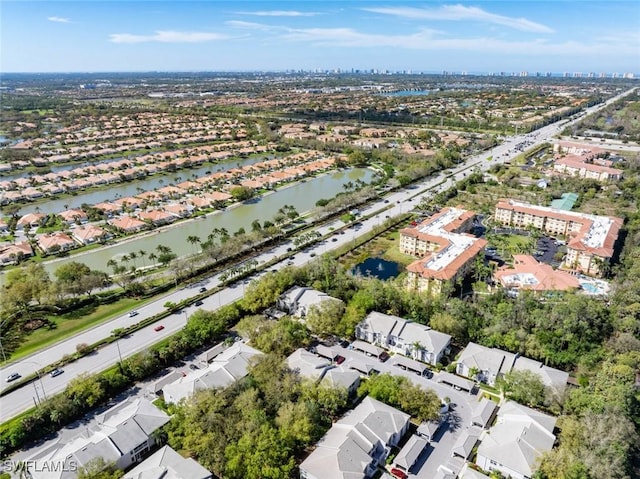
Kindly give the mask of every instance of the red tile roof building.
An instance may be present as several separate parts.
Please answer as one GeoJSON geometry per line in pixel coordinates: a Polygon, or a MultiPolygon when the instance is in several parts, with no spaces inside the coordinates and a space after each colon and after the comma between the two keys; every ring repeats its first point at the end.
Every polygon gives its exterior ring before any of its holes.
{"type": "Polygon", "coordinates": [[[440,294],[443,285],[447,283],[454,283],[458,278],[462,278],[471,270],[474,260],[483,250],[487,242],[468,233],[475,217],[475,213],[458,208],[445,208],[438,213],[415,227],[405,228],[400,231],[400,252],[422,258],[407,267],[409,289],[420,291],[427,291],[433,294],[440,294]]]}
{"type": "Polygon", "coordinates": [[[561,267],[597,276],[602,274],[602,267],[604,263],[608,263],[613,255],[615,246],[623,220],[615,217],[598,216],[584,213],[561,210],[549,207],[537,206],[511,199],[498,201],[495,212],[495,218],[496,222],[517,228],[533,227],[555,236],[562,236],[567,238],[567,254],[561,267]]]}
{"type": "Polygon", "coordinates": [[[507,266],[501,268],[495,272],[494,277],[504,288],[529,290],[538,292],[558,290],[568,290],[580,288],[580,284],[577,277],[565,271],[553,269],[550,265],[538,262],[534,257],[527,255],[513,255],[514,263],[513,267],[507,266]]]}

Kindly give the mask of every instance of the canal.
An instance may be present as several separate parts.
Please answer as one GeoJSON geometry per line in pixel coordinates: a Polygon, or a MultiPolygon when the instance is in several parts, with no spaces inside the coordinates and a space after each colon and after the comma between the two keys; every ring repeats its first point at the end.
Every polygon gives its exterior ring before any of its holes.
{"type": "Polygon", "coordinates": [[[179,256],[184,256],[192,253],[194,246],[187,242],[187,237],[196,236],[206,241],[207,235],[217,228],[224,228],[231,234],[242,227],[250,231],[252,222],[257,219],[262,223],[273,218],[279,209],[286,205],[293,205],[300,214],[313,209],[318,200],[324,198],[332,198],[338,193],[344,190],[343,185],[359,179],[367,183],[371,182],[375,174],[372,170],[360,168],[346,170],[330,173],[298,183],[258,198],[253,202],[240,205],[193,220],[186,221],[163,230],[117,244],[90,251],[67,258],[63,258],[45,263],[45,268],[51,275],[61,265],[71,261],[83,262],[92,269],[112,272],[106,263],[111,259],[119,259],[122,255],[143,250],[148,253],[155,251],[158,245],[169,246],[179,256]]]}

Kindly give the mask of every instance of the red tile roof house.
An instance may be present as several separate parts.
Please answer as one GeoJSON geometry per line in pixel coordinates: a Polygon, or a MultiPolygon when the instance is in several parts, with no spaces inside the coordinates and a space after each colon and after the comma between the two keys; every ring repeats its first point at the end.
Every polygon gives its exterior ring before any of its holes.
{"type": "Polygon", "coordinates": [[[94,225],[89,224],[84,226],[74,229],[72,233],[73,238],[79,242],[85,245],[103,241],[112,236],[103,229],[99,227],[94,225]]]}
{"type": "Polygon", "coordinates": [[[21,217],[17,222],[17,229],[23,229],[27,225],[34,228],[38,228],[45,217],[45,215],[40,213],[30,213],[21,217]]]}
{"type": "Polygon", "coordinates": [[[123,216],[125,217],[116,218],[109,221],[112,226],[121,231],[127,233],[135,233],[147,228],[148,224],[143,221],[133,217],[127,216],[123,216]]]}
{"type": "Polygon", "coordinates": [[[99,203],[93,206],[95,208],[102,211],[109,217],[113,216],[113,215],[122,211],[122,207],[119,205],[103,202],[104,203],[99,203]]]}
{"type": "Polygon", "coordinates": [[[40,249],[46,254],[55,253],[61,251],[67,251],[77,246],[76,242],[68,235],[66,233],[58,232],[59,233],[46,234],[39,237],[37,241],[40,249]]]}
{"type": "Polygon", "coordinates": [[[3,246],[0,247],[0,264],[3,265],[16,264],[23,258],[33,256],[33,251],[31,245],[26,241],[17,243],[3,246]]]}
{"type": "Polygon", "coordinates": [[[173,204],[169,204],[164,206],[164,210],[169,213],[174,215],[180,218],[185,218],[191,215],[194,209],[194,207],[190,205],[187,205],[175,203],[173,204]]]}
{"type": "Polygon", "coordinates": [[[151,211],[139,212],[138,217],[143,220],[147,221],[157,226],[171,223],[177,220],[179,218],[175,215],[161,210],[153,210],[151,211]]]}
{"type": "Polygon", "coordinates": [[[57,214],[61,219],[70,225],[79,223],[86,223],[88,220],[88,216],[82,210],[76,209],[71,209],[57,214]]]}
{"type": "Polygon", "coordinates": [[[534,257],[527,255],[513,255],[514,263],[513,267],[505,266],[494,273],[494,278],[506,288],[532,290],[530,291],[540,292],[556,290],[569,290],[581,288],[577,277],[565,271],[553,269],[550,265],[538,262],[534,257]]]}

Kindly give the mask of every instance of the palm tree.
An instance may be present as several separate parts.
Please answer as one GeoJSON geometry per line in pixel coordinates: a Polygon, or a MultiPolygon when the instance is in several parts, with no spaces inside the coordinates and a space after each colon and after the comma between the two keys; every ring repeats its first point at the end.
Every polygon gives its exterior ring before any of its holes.
{"type": "Polygon", "coordinates": [[[155,261],[157,260],[157,256],[154,252],[150,252],[152,253],[149,253],[148,257],[151,263],[154,265],[156,264],[155,261]]]}
{"type": "Polygon", "coordinates": [[[129,255],[130,260],[133,262],[133,266],[135,269],[136,265],[135,261],[137,257],[137,253],[135,252],[130,252],[129,255]]]}
{"type": "Polygon", "coordinates": [[[189,235],[187,238],[187,242],[189,242],[192,246],[194,255],[196,253],[195,246],[196,243],[201,243],[201,239],[197,236],[193,235],[189,235]]]}
{"type": "Polygon", "coordinates": [[[144,259],[147,254],[148,253],[144,250],[139,250],[138,253],[138,255],[142,258],[143,262],[143,268],[146,267],[146,264],[144,259]]]}

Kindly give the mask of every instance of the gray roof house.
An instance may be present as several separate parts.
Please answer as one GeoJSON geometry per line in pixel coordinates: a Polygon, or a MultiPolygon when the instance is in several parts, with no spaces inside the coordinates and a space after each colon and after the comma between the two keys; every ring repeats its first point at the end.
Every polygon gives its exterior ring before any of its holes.
{"type": "Polygon", "coordinates": [[[303,377],[319,380],[323,377],[328,368],[332,367],[332,362],[325,358],[312,353],[300,347],[287,358],[287,364],[290,370],[296,371],[303,377]]]}
{"type": "Polygon", "coordinates": [[[174,382],[163,387],[164,400],[168,403],[177,403],[181,400],[189,397],[199,390],[219,388],[225,388],[247,375],[249,367],[255,357],[264,354],[259,351],[241,342],[237,342],[215,357],[213,361],[205,368],[191,372],[174,382]]]}
{"type": "Polygon", "coordinates": [[[497,410],[498,406],[495,402],[485,397],[483,397],[478,404],[474,409],[472,413],[471,422],[471,426],[476,426],[482,428],[487,428],[491,423],[494,417],[497,410]]]}
{"type": "Polygon", "coordinates": [[[332,297],[325,293],[311,288],[306,287],[294,286],[281,295],[277,302],[277,308],[297,318],[304,318],[307,314],[312,306],[319,305],[325,301],[341,301],[340,299],[332,297]]]}
{"type": "Polygon", "coordinates": [[[493,348],[489,348],[472,342],[470,342],[461,352],[457,360],[456,372],[460,375],[476,379],[482,382],[493,386],[498,378],[511,371],[516,359],[516,355],[512,353],[493,348]],[[475,377],[472,373],[476,371],[475,377]]]}
{"type": "Polygon", "coordinates": [[[336,367],[331,361],[324,357],[322,357],[300,348],[292,353],[287,359],[287,364],[290,369],[297,372],[303,377],[315,380],[325,385],[332,387],[345,388],[350,395],[355,393],[360,383],[360,374],[354,370],[341,367],[336,367]]]}
{"type": "Polygon", "coordinates": [[[96,417],[95,423],[70,440],[55,440],[38,449],[28,457],[21,458],[25,461],[36,461],[42,463],[58,464],[62,466],[49,470],[35,469],[30,471],[33,479],[68,479],[77,477],[77,468],[86,465],[89,461],[101,457],[107,462],[113,462],[118,469],[124,470],[138,462],[157,444],[153,433],[169,421],[168,415],[143,398],[136,398],[123,401],[96,417]]]}
{"type": "Polygon", "coordinates": [[[407,441],[394,459],[395,465],[405,471],[410,471],[426,447],[428,443],[425,439],[415,435],[412,435],[407,441]]]}
{"type": "Polygon", "coordinates": [[[406,320],[402,318],[377,312],[372,312],[356,326],[355,334],[358,339],[368,342],[402,355],[431,364],[436,365],[447,352],[450,345],[451,336],[434,330],[424,325],[406,320]]]}
{"type": "Polygon", "coordinates": [[[318,443],[316,449],[300,464],[300,479],[366,479],[372,476],[379,465],[384,464],[392,446],[396,446],[408,431],[410,416],[377,400],[366,397],[357,407],[338,420],[318,443]]]}
{"type": "Polygon", "coordinates": [[[556,418],[518,404],[512,401],[507,401],[499,410],[496,423],[483,438],[477,452],[476,464],[485,471],[491,471],[496,470],[515,479],[524,479],[533,477],[538,461],[543,453],[552,449],[556,438],[553,432],[556,422],[556,418]]]}
{"type": "Polygon", "coordinates": [[[518,356],[512,370],[522,371],[527,370],[539,375],[544,385],[561,394],[565,389],[569,378],[569,374],[563,371],[553,368],[547,366],[538,361],[521,356],[518,356]]]}
{"type": "Polygon", "coordinates": [[[475,368],[478,372],[476,376],[479,380],[493,386],[498,378],[512,371],[522,371],[527,370],[537,374],[545,385],[560,393],[565,389],[569,374],[563,371],[543,365],[538,361],[495,348],[490,348],[474,343],[469,343],[465,349],[461,352],[457,361],[457,373],[463,376],[472,377],[471,371],[475,368]]]}
{"type": "Polygon", "coordinates": [[[185,458],[179,454],[169,446],[164,446],[133,469],[128,472],[124,475],[123,479],[211,479],[213,475],[192,458],[185,458]]]}
{"type": "Polygon", "coordinates": [[[457,456],[465,460],[468,459],[479,439],[482,432],[481,428],[474,427],[472,426],[460,434],[451,450],[452,456],[457,456]]]}

